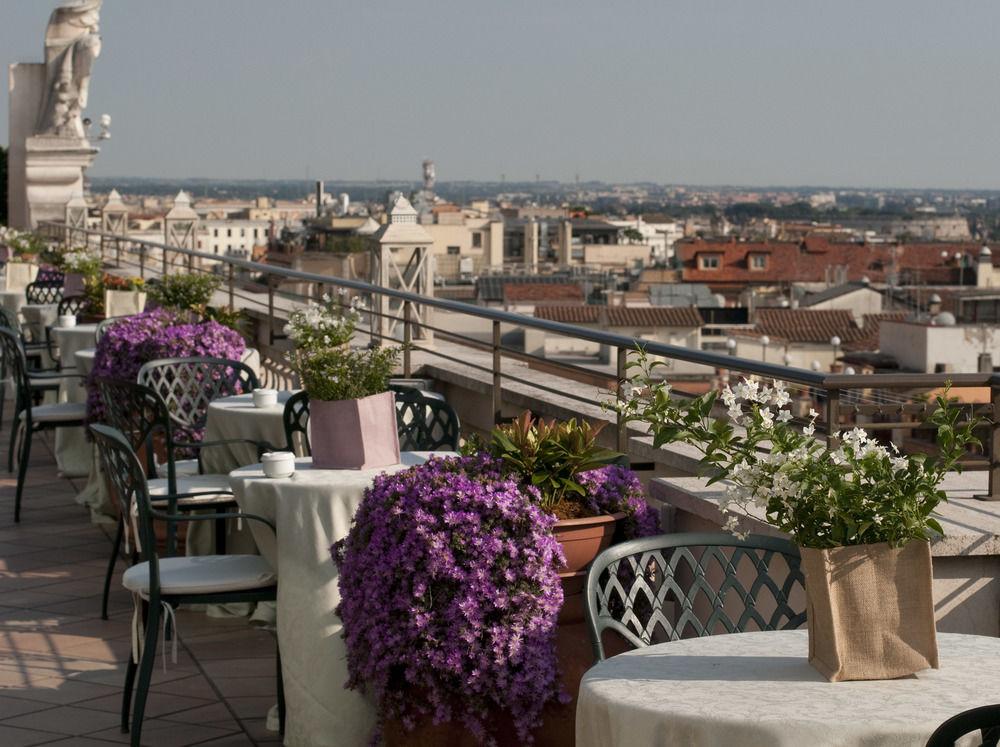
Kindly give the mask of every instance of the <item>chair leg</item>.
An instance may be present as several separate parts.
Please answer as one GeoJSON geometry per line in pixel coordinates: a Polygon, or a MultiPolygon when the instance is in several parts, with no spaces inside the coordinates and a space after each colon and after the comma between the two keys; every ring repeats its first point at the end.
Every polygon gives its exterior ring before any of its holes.
{"type": "Polygon", "coordinates": [[[215,537],[215,552],[219,555],[226,555],[226,536],[227,526],[225,518],[212,522],[214,523],[215,537]]]}
{"type": "Polygon", "coordinates": [[[286,711],[285,696],[283,684],[282,664],[281,660],[280,645],[277,641],[277,631],[275,631],[276,643],[276,652],[277,670],[276,674],[277,694],[277,701],[279,725],[279,734],[283,736],[285,732],[285,717],[286,711]]]}
{"type": "Polygon", "coordinates": [[[136,688],[131,728],[131,747],[141,747],[141,732],[146,702],[156,655],[160,617],[160,606],[158,601],[149,605],[148,611],[144,646],[138,672],[138,680],[136,688]]]}
{"type": "MultiPolygon", "coordinates": [[[[128,733],[129,729],[129,719],[136,672],[138,666],[130,651],[126,673],[126,677],[123,690],[121,714],[121,733],[128,733]]],[[[148,621],[148,603],[142,600],[141,607],[141,616],[144,626],[148,621]]]]}
{"type": "Polygon", "coordinates": [[[19,431],[20,421],[20,412],[16,406],[14,409],[8,452],[8,472],[11,473],[14,471],[15,451],[19,431]]]}
{"type": "Polygon", "coordinates": [[[119,516],[118,524],[111,554],[105,578],[102,600],[102,620],[108,620],[108,608],[110,588],[111,583],[114,573],[115,566],[119,556],[124,534],[124,522],[123,518],[119,516]]]}
{"type": "Polygon", "coordinates": [[[32,432],[25,426],[21,448],[20,463],[18,468],[16,494],[15,497],[15,523],[20,522],[20,514],[23,489],[29,462],[32,438],[32,432]]]}

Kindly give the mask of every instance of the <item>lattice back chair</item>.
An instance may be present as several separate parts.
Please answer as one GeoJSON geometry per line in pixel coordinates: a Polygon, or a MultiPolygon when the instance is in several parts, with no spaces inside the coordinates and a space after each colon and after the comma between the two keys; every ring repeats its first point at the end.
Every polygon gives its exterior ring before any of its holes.
{"type": "Polygon", "coordinates": [[[102,320],[98,323],[95,332],[95,342],[100,342],[100,341],[108,329],[117,322],[128,317],[118,316],[109,317],[102,320]]]}
{"type": "Polygon", "coordinates": [[[62,298],[58,303],[58,308],[57,312],[58,316],[74,315],[75,316],[85,312],[88,310],[90,303],[89,299],[83,295],[75,295],[62,298]]]}
{"type": "MultiPolygon", "coordinates": [[[[19,447],[15,501],[15,522],[19,522],[23,489],[28,467],[33,436],[40,431],[61,427],[83,426],[86,411],[85,404],[68,402],[40,405],[34,405],[35,389],[29,376],[25,355],[19,335],[8,329],[0,329],[0,348],[6,373],[10,376],[14,391],[14,414],[9,457],[9,467],[13,468],[14,451],[19,447]]],[[[40,380],[44,376],[37,374],[34,380],[40,380]]]]}
{"type": "Polygon", "coordinates": [[[948,719],[935,730],[927,742],[925,747],[953,747],[960,742],[966,744],[962,737],[976,732],[980,732],[979,738],[981,747],[996,747],[1000,741],[1000,704],[992,704],[967,710],[948,719]]]}
{"type": "Polygon", "coordinates": [[[400,449],[404,451],[431,451],[442,450],[457,451],[460,443],[460,421],[454,409],[445,401],[426,396],[419,390],[411,388],[397,388],[395,394],[400,449]]]}
{"type": "Polygon", "coordinates": [[[160,359],[146,363],[140,368],[137,378],[138,383],[151,388],[164,400],[175,428],[183,429],[190,435],[198,433],[204,428],[209,404],[215,399],[248,393],[259,387],[257,376],[250,367],[239,361],[218,358],[192,357],[188,358],[160,359]]]}
{"type": "Polygon", "coordinates": [[[724,633],[796,629],[806,621],[804,583],[797,546],[781,538],[753,535],[741,540],[727,533],[677,533],[629,541],[608,548],[595,559],[588,572],[586,591],[586,611],[595,660],[605,659],[602,632],[611,629],[633,646],[641,647],[660,642],[724,633]]]}
{"type": "MultiPolygon", "coordinates": [[[[25,359],[28,366],[28,373],[32,389],[38,395],[35,399],[39,402],[45,391],[58,391],[59,381],[46,375],[58,369],[41,369],[44,343],[30,343],[25,340],[22,329],[15,315],[10,314],[7,310],[0,308],[0,329],[7,329],[16,334],[25,353],[25,359]]],[[[0,359],[0,423],[3,420],[7,395],[7,385],[10,379],[5,363],[0,359]]],[[[13,471],[17,421],[14,419],[8,452],[8,471],[13,471]]]]}
{"type": "Polygon", "coordinates": [[[37,280],[25,286],[25,296],[27,304],[57,304],[62,300],[63,294],[63,288],[61,284],[57,285],[46,282],[38,282],[37,280]]]}
{"type": "MultiPolygon", "coordinates": [[[[199,450],[205,447],[236,443],[252,445],[260,454],[266,446],[246,439],[192,442],[179,441],[166,405],[154,390],[132,381],[98,378],[96,385],[104,406],[103,421],[124,434],[133,450],[143,455],[148,489],[156,505],[165,505],[170,511],[225,507],[232,506],[235,502],[226,474],[201,474],[199,459],[197,473],[184,475],[178,471],[176,455],[179,448],[199,450]],[[167,477],[158,477],[156,451],[163,451],[167,477]]],[[[124,527],[120,522],[106,573],[101,617],[107,618],[107,604],[111,580],[123,541],[124,527]]],[[[217,553],[225,550],[225,522],[218,522],[216,526],[215,540],[217,553]]],[[[176,547],[174,527],[168,525],[166,539],[167,553],[174,554],[176,547]]]]}
{"type": "Polygon", "coordinates": [[[309,395],[304,389],[295,393],[286,401],[283,412],[283,423],[286,442],[286,449],[300,456],[311,456],[311,448],[308,429],[309,411],[309,395]]]}
{"type": "MultiPolygon", "coordinates": [[[[129,732],[129,712],[134,688],[135,696],[131,722],[131,745],[140,746],[145,707],[155,658],[161,620],[173,620],[173,609],[182,604],[222,604],[276,601],[276,575],[265,559],[258,555],[222,555],[160,558],[157,553],[154,521],[165,522],[170,526],[189,521],[215,521],[238,518],[261,522],[274,530],[274,525],[263,517],[240,512],[201,514],[179,514],[172,510],[161,511],[152,501],[148,491],[145,470],[125,436],[109,426],[94,424],[89,427],[97,445],[103,467],[122,514],[133,528],[141,561],[127,570],[123,577],[123,584],[137,599],[136,614],[142,613],[144,631],[139,662],[131,657],[127,668],[121,711],[122,732],[129,732]]],[[[284,718],[284,702],[279,649],[278,656],[278,688],[279,722],[283,732],[284,718]]]]}

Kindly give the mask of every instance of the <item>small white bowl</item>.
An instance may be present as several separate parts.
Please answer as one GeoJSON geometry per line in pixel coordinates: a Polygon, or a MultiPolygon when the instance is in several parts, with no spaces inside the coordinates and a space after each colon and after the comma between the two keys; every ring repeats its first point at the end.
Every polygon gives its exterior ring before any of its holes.
{"type": "Polygon", "coordinates": [[[271,389],[255,389],[252,394],[253,403],[256,408],[267,408],[276,406],[278,403],[278,394],[277,390],[271,389]]]}
{"type": "Polygon", "coordinates": [[[58,317],[57,324],[58,328],[71,328],[75,327],[77,323],[77,319],[75,315],[62,315],[58,317]]]}
{"type": "Polygon", "coordinates": [[[263,471],[266,477],[271,478],[284,478],[293,475],[295,471],[295,455],[291,452],[268,452],[262,455],[262,461],[263,471]]]}

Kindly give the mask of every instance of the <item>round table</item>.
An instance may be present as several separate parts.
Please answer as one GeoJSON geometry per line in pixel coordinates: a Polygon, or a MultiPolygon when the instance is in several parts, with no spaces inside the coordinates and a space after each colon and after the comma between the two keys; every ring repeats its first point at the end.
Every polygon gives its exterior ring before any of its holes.
{"type": "MultiPolygon", "coordinates": [[[[56,429],[55,446],[55,454],[58,468],[63,474],[73,477],[82,477],[90,474],[93,461],[93,446],[87,440],[82,427],[56,429]]],[[[54,344],[58,347],[60,368],[68,374],[83,374],[87,372],[78,370],[76,352],[94,345],[96,325],[81,325],[72,328],[52,327],[51,332],[54,344]]],[[[86,402],[87,392],[83,380],[75,377],[61,379],[59,398],[61,402],[86,402]]]]}
{"type": "Polygon", "coordinates": [[[74,357],[76,372],[82,375],[89,375],[93,368],[96,356],[96,348],[87,348],[75,352],[74,357]]]}
{"type": "Polygon", "coordinates": [[[57,322],[58,304],[30,304],[26,303],[19,308],[23,322],[23,328],[30,342],[46,342],[46,329],[52,327],[57,322]]]}
{"type": "MultiPolygon", "coordinates": [[[[329,546],[346,536],[365,490],[379,474],[426,462],[432,452],[403,452],[400,465],[372,470],[312,470],[311,458],[296,459],[296,472],[289,478],[266,479],[259,464],[230,472],[230,483],[242,511],[267,518],[275,524],[278,538],[262,523],[250,521],[260,551],[279,575],[277,629],[282,660],[287,711],[285,741],[286,747],[345,747],[368,745],[375,722],[375,713],[371,703],[357,692],[344,689],[347,673],[341,621],[333,612],[340,600],[337,568],[331,558],[329,546]]],[[[435,452],[434,456],[450,456],[448,452],[435,452]]]]}
{"type": "MultiPolygon", "coordinates": [[[[247,439],[270,444],[276,449],[283,449],[286,443],[283,421],[284,404],[294,392],[288,391],[278,391],[278,404],[265,408],[255,408],[250,394],[219,398],[210,402],[206,415],[204,440],[247,439]]],[[[205,472],[226,474],[235,469],[258,461],[258,453],[251,444],[238,443],[206,448],[201,452],[205,472]]]]}
{"type": "Polygon", "coordinates": [[[806,630],[710,636],[677,641],[639,649],[605,660],[588,671],[581,684],[576,715],[576,743],[578,747],[613,747],[617,745],[739,745],[743,747],[767,747],[801,745],[840,747],[869,745],[922,747],[939,724],[965,709],[996,702],[1000,688],[1000,638],[938,633],[941,669],[924,671],[903,679],[830,683],[808,664],[806,630]]]}

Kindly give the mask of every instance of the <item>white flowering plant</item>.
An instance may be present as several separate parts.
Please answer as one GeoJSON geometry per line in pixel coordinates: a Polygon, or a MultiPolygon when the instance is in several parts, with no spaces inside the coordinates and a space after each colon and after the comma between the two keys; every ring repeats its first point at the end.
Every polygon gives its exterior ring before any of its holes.
{"type": "Polygon", "coordinates": [[[61,255],[61,264],[62,268],[65,272],[82,274],[85,278],[99,277],[102,269],[102,262],[99,255],[84,248],[72,250],[61,255]]]}
{"type": "Polygon", "coordinates": [[[619,407],[627,419],[648,424],[656,447],[675,442],[687,443],[700,450],[711,473],[710,483],[726,481],[726,529],[739,535],[744,516],[760,520],[785,532],[800,546],[818,549],[885,542],[895,547],[944,531],[933,515],[938,504],[948,498],[939,486],[948,471],[960,471],[959,459],[972,447],[981,445],[974,432],[979,420],[970,417],[962,421],[962,409],[949,401],[947,388],[930,411],[926,422],[936,428],[938,455],[901,454],[893,444],[887,448],[858,427],[843,434],[834,449],[814,437],[817,412],[811,409],[805,426],[799,429],[792,424],[791,397],[781,382],[774,381],[770,387],[746,378],[734,387],[687,400],[673,397],[668,383],[653,380],[643,360],[642,372],[619,407]],[[717,418],[711,414],[719,400],[727,407],[727,417],[717,418]]]}
{"type": "Polygon", "coordinates": [[[311,303],[305,307],[292,311],[284,331],[299,351],[315,352],[345,345],[351,340],[360,317],[358,310],[360,306],[359,299],[355,298],[350,304],[346,302],[345,294],[338,293],[336,298],[328,294],[323,296],[323,304],[311,303]]]}

